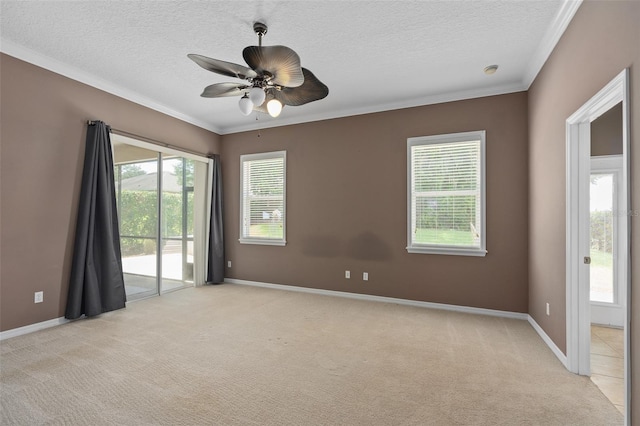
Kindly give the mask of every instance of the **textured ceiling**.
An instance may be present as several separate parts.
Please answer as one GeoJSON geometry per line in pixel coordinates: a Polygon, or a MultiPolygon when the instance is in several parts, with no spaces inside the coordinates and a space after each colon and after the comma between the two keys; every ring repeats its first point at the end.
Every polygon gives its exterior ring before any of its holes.
{"type": "Polygon", "coordinates": [[[220,133],[308,121],[526,89],[540,66],[540,54],[566,4],[565,0],[517,1],[142,1],[4,1],[0,2],[2,51],[88,83],[220,133]],[[256,19],[266,22],[270,28],[264,39],[264,45],[282,44],[292,48],[300,55],[303,66],[311,70],[331,91],[324,100],[297,107],[286,107],[280,117],[274,119],[266,115],[244,117],[239,111],[236,98],[205,99],[199,96],[204,87],[213,83],[236,80],[205,71],[186,57],[189,52],[243,64],[242,48],[258,43],[251,26],[256,19]],[[499,63],[499,71],[490,77],[483,73],[483,67],[499,63]]]}

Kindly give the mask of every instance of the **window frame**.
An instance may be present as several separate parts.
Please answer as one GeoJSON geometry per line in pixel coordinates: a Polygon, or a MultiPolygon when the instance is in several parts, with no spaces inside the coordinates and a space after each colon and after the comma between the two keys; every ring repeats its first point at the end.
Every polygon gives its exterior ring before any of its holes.
{"type": "Polygon", "coordinates": [[[287,216],[286,197],[287,168],[286,151],[277,151],[249,154],[244,154],[240,156],[240,201],[239,243],[244,244],[282,246],[286,246],[286,220],[287,216]],[[244,178],[244,163],[249,161],[263,160],[281,158],[283,159],[283,210],[282,215],[283,237],[278,239],[272,238],[267,238],[244,236],[244,229],[245,209],[244,178]]]}
{"type": "Polygon", "coordinates": [[[486,247],[486,130],[416,137],[407,138],[407,245],[406,249],[408,253],[473,256],[486,256],[487,252],[486,247]],[[480,247],[462,247],[450,245],[442,245],[418,243],[413,243],[412,221],[413,217],[412,194],[412,180],[413,176],[412,159],[412,147],[416,146],[442,144],[449,144],[472,141],[480,141],[480,228],[480,247]]]}

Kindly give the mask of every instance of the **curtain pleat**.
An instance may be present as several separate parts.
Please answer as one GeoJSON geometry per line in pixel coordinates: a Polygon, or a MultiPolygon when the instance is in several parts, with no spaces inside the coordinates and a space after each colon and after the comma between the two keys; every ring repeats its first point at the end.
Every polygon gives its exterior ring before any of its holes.
{"type": "Polygon", "coordinates": [[[83,315],[92,316],[125,307],[126,297],[123,275],[115,193],[114,170],[109,127],[100,120],[88,126],[83,174],[78,210],[74,250],[65,317],[69,319],[76,319],[83,315]]]}
{"type": "Polygon", "coordinates": [[[222,183],[221,163],[219,155],[213,155],[213,166],[212,183],[210,188],[212,192],[211,201],[210,218],[207,267],[207,283],[213,284],[222,283],[224,279],[225,266],[224,261],[223,214],[222,183]]]}

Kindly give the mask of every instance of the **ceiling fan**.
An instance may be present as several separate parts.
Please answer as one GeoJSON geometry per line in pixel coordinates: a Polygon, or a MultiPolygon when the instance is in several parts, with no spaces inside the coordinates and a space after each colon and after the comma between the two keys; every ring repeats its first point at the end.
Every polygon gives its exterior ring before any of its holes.
{"type": "Polygon", "coordinates": [[[287,46],[262,46],[262,38],[267,32],[267,25],[261,22],[255,22],[253,26],[254,31],[258,36],[258,46],[248,46],[243,51],[243,57],[249,67],[196,54],[186,55],[204,69],[223,75],[246,80],[242,83],[225,82],[213,84],[205,88],[200,96],[210,98],[240,96],[239,105],[241,111],[244,115],[248,115],[254,110],[259,112],[268,113],[273,117],[278,117],[284,105],[297,106],[325,98],[329,92],[328,87],[321,82],[311,71],[301,67],[299,55],[287,46]]]}

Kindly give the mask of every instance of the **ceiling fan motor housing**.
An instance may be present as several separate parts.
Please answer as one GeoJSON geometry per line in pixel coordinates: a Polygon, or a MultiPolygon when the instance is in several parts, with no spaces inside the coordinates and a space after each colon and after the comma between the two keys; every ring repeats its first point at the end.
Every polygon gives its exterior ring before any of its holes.
{"type": "Polygon", "coordinates": [[[253,26],[254,32],[259,36],[263,36],[266,34],[268,29],[267,25],[261,22],[255,22],[253,26]]]}

